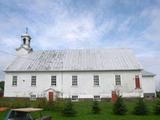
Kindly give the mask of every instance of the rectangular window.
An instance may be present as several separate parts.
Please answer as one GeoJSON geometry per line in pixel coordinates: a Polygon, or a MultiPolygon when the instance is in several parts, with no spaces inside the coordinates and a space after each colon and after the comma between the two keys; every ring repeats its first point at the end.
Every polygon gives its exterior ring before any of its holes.
{"type": "Polygon", "coordinates": [[[94,95],[94,100],[98,101],[102,100],[100,98],[100,96],[96,95],[95,97],[94,95]]]}
{"type": "Polygon", "coordinates": [[[121,76],[119,75],[115,75],[115,84],[117,85],[121,85],[121,76]]]}
{"type": "Polygon", "coordinates": [[[94,86],[99,86],[99,77],[100,76],[96,75],[94,77],[94,86]]]}
{"type": "Polygon", "coordinates": [[[31,79],[31,86],[36,86],[36,76],[32,76],[31,79]]]}
{"type": "Polygon", "coordinates": [[[17,86],[17,76],[13,76],[12,81],[12,86],[17,86]]]}
{"type": "Polygon", "coordinates": [[[140,88],[140,80],[138,75],[136,75],[135,78],[135,84],[136,88],[140,88]]]}
{"type": "Polygon", "coordinates": [[[51,76],[51,86],[56,86],[56,76],[51,76]]]}
{"type": "Polygon", "coordinates": [[[34,100],[32,101],[36,100],[36,95],[32,94],[30,97],[30,100],[34,100]]]}
{"type": "Polygon", "coordinates": [[[77,76],[72,76],[72,86],[77,86],[78,85],[77,78],[78,80],[77,76]]]}
{"type": "Polygon", "coordinates": [[[78,96],[77,95],[73,95],[72,97],[72,101],[78,101],[78,96]]]}

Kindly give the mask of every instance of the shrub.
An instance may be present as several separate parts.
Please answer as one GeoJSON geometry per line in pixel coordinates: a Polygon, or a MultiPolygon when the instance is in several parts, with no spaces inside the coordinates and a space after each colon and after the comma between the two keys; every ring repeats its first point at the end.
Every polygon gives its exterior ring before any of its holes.
{"type": "Polygon", "coordinates": [[[156,94],[159,99],[160,97],[160,91],[157,91],[156,94]]]}
{"type": "Polygon", "coordinates": [[[58,111],[56,112],[60,111],[61,112],[63,110],[64,106],[64,100],[58,100],[54,101],[53,105],[54,103],[54,111],[58,111]]]}
{"type": "Polygon", "coordinates": [[[135,115],[146,115],[148,112],[148,110],[143,98],[138,98],[138,101],[135,106],[133,112],[135,115]]]}
{"type": "Polygon", "coordinates": [[[76,112],[74,108],[73,104],[71,100],[69,100],[65,103],[64,108],[62,111],[62,114],[65,116],[70,117],[75,116],[76,112]]]}
{"type": "Polygon", "coordinates": [[[15,98],[14,100],[10,101],[9,100],[10,106],[9,107],[13,108],[17,108],[30,107],[30,104],[29,100],[24,98],[25,99],[21,98],[15,98]]]}
{"type": "Polygon", "coordinates": [[[55,110],[54,109],[54,102],[52,101],[53,102],[49,102],[47,101],[44,107],[44,110],[51,111],[55,110]]]}
{"type": "Polygon", "coordinates": [[[127,111],[127,109],[122,97],[120,96],[119,95],[116,101],[113,106],[113,113],[119,115],[124,115],[127,111]]]}
{"type": "Polygon", "coordinates": [[[47,104],[47,100],[44,98],[40,98],[35,101],[36,103],[36,107],[45,108],[47,104]]]}
{"type": "Polygon", "coordinates": [[[40,100],[39,103],[39,107],[45,108],[43,109],[49,111],[54,111],[59,112],[57,111],[62,111],[64,107],[64,102],[61,100],[60,100],[49,102],[46,100],[40,100]]]}
{"type": "Polygon", "coordinates": [[[15,108],[28,107],[32,106],[31,105],[29,99],[25,98],[1,98],[0,103],[0,107],[4,107],[15,108]]]}
{"type": "Polygon", "coordinates": [[[158,98],[154,107],[154,112],[155,114],[159,114],[160,116],[160,98],[158,98]]]}
{"type": "Polygon", "coordinates": [[[100,108],[98,102],[99,101],[94,101],[92,107],[92,113],[97,114],[99,113],[101,109],[100,108]]]}

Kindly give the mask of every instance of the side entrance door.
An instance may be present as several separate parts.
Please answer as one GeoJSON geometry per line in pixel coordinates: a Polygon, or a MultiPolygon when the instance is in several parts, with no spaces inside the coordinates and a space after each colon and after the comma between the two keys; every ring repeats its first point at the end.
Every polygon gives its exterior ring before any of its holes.
{"type": "Polygon", "coordinates": [[[49,101],[52,102],[53,100],[54,95],[53,92],[49,92],[48,96],[49,94],[49,101]]]}

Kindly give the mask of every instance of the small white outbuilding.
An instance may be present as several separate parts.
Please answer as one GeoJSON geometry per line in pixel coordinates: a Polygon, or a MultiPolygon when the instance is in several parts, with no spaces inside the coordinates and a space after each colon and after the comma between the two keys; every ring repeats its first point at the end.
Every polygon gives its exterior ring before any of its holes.
{"type": "Polygon", "coordinates": [[[22,45],[17,49],[17,56],[15,60],[6,68],[5,73],[5,86],[4,97],[28,97],[32,99],[39,97],[45,97],[50,100],[52,100],[58,97],[61,98],[72,98],[72,100],[85,99],[104,99],[112,97],[112,91],[115,91],[120,94],[124,97],[140,97],[152,95],[153,97],[155,94],[155,84],[154,75],[150,76],[144,75],[143,69],[139,62],[134,55],[131,49],[116,48],[100,49],[71,49],[63,50],[41,51],[35,51],[30,47],[31,37],[27,34],[21,35],[22,45]]]}

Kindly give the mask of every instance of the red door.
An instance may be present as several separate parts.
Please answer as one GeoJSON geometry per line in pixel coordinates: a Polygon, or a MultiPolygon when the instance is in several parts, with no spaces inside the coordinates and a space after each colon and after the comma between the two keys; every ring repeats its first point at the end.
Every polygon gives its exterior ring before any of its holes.
{"type": "Polygon", "coordinates": [[[139,76],[136,76],[135,78],[135,82],[136,88],[140,88],[140,81],[139,76]]]}
{"type": "Polygon", "coordinates": [[[117,97],[116,91],[112,91],[112,100],[113,104],[115,101],[116,103],[117,97]]]}
{"type": "Polygon", "coordinates": [[[53,92],[49,92],[49,101],[52,102],[53,100],[53,92]]]}

